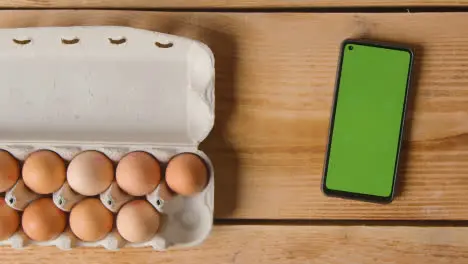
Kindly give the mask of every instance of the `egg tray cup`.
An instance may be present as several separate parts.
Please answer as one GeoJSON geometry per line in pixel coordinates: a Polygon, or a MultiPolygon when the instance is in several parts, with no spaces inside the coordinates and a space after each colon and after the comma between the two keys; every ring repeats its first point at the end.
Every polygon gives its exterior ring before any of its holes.
{"type": "MultiPolygon", "coordinates": [[[[203,159],[209,172],[208,184],[202,192],[189,197],[179,195],[169,196],[163,179],[154,191],[143,197],[161,213],[161,222],[157,234],[151,239],[142,243],[128,243],[115,229],[102,240],[95,242],[80,241],[67,226],[65,231],[53,240],[41,242],[30,240],[21,229],[0,244],[20,249],[29,245],[55,246],[61,249],[71,249],[75,247],[103,247],[110,250],[117,250],[123,247],[151,247],[157,250],[164,250],[170,247],[190,247],[202,243],[210,233],[213,222],[214,192],[214,169],[208,156],[198,149],[198,145],[210,132],[214,123],[214,58],[209,48],[200,42],[176,36],[125,27],[66,27],[62,28],[40,28],[0,29],[0,68],[8,78],[0,80],[0,106],[11,111],[0,112],[0,147],[22,161],[30,154],[38,150],[52,150],[68,162],[79,153],[90,150],[102,152],[116,164],[125,155],[134,151],[144,151],[153,155],[161,164],[163,171],[169,159],[181,153],[194,153],[203,159]]],[[[70,211],[73,205],[87,197],[76,193],[66,183],[52,195],[38,195],[29,190],[20,178],[14,187],[5,194],[7,204],[19,211],[23,210],[29,203],[41,197],[52,197],[55,205],[63,211],[70,211]]],[[[110,187],[98,196],[101,201],[114,215],[124,203],[137,198],[129,195],[119,189],[114,180],[110,187]]]]}

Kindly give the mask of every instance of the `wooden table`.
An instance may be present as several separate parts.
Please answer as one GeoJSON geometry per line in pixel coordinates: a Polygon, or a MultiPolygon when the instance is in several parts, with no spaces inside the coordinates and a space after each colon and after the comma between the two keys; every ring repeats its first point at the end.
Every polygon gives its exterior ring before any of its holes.
{"type": "Polygon", "coordinates": [[[381,13],[379,6],[420,6],[419,11],[425,11],[424,6],[446,5],[450,6],[467,5],[468,1],[410,0],[387,1],[383,0],[302,1],[264,0],[217,1],[204,0],[192,5],[187,1],[125,1],[95,0],[87,1],[53,0],[48,1],[2,0],[1,7],[145,8],[149,10],[0,10],[0,27],[96,25],[123,25],[191,37],[207,43],[214,52],[216,60],[216,124],[210,136],[200,147],[213,159],[216,170],[216,223],[212,235],[202,246],[187,250],[171,250],[167,252],[155,252],[150,249],[126,249],[113,253],[102,249],[79,249],[63,252],[55,248],[31,248],[21,251],[0,247],[0,262],[5,263],[154,263],[421,263],[468,263],[468,28],[466,24],[468,13],[408,12],[381,13]],[[349,37],[362,37],[406,43],[416,48],[415,81],[408,123],[411,127],[406,136],[400,194],[391,205],[381,205],[327,198],[319,190],[340,41],[349,37]],[[327,11],[315,7],[338,6],[338,2],[348,6],[372,7],[372,9],[327,11]],[[298,9],[263,12],[257,8],[265,7],[307,7],[303,13],[298,9]],[[201,12],[206,7],[227,7],[219,11],[201,12]],[[177,8],[201,8],[182,12],[175,12],[177,8]],[[167,10],[160,13],[151,9],[167,10]],[[239,8],[228,12],[231,7],[239,8]]]}

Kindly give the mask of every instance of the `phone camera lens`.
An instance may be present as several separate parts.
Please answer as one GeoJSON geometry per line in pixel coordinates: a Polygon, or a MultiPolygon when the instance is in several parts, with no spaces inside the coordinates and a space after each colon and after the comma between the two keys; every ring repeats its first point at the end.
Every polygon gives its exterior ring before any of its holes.
{"type": "Polygon", "coordinates": [[[349,50],[353,50],[353,46],[349,46],[348,48],[349,50]]]}

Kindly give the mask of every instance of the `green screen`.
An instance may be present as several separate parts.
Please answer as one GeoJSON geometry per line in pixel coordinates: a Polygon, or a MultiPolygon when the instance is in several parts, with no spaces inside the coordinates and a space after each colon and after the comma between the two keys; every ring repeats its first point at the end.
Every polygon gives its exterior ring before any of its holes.
{"type": "Polygon", "coordinates": [[[326,189],[345,192],[384,197],[388,197],[392,195],[400,142],[400,133],[405,106],[407,85],[412,56],[408,50],[387,48],[361,44],[347,44],[343,46],[341,70],[335,101],[335,109],[329,148],[329,154],[327,168],[325,174],[325,183],[326,189]]]}

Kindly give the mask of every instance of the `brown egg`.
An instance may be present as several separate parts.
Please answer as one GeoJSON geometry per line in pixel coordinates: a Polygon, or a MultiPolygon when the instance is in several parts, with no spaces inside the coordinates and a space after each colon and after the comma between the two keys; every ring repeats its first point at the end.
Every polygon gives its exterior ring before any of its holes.
{"type": "Polygon", "coordinates": [[[27,157],[24,163],[22,171],[23,180],[27,187],[28,187],[33,191],[40,194],[48,194],[57,191],[64,183],[66,176],[66,169],[64,160],[59,155],[52,151],[46,150],[41,150],[33,153],[27,157]]]}
{"type": "Polygon", "coordinates": [[[0,192],[5,192],[9,189],[15,184],[19,177],[20,173],[20,169],[18,161],[8,152],[0,149],[0,192]]]}
{"type": "Polygon", "coordinates": [[[150,154],[140,151],[132,152],[123,157],[117,165],[116,174],[116,181],[120,188],[129,194],[135,196],[142,196],[150,193],[157,187],[161,179],[160,165],[157,159],[150,154]]]}
{"type": "Polygon", "coordinates": [[[7,239],[15,233],[19,226],[20,220],[18,213],[18,212],[7,205],[4,200],[3,197],[0,197],[0,241],[3,240],[7,239]]]}
{"type": "Polygon", "coordinates": [[[66,217],[65,213],[55,206],[51,198],[41,198],[35,201],[34,201],[25,208],[22,218],[22,226],[26,235],[33,240],[38,241],[44,241],[54,239],[63,232],[66,226],[66,217]]]}
{"type": "Polygon", "coordinates": [[[208,181],[208,171],[205,163],[199,156],[191,153],[183,153],[172,158],[169,162],[166,169],[166,181],[169,187],[175,192],[181,195],[190,196],[200,192],[204,189],[208,181]]]}
{"type": "Polygon", "coordinates": [[[160,215],[152,205],[145,200],[134,200],[124,205],[118,213],[116,223],[118,232],[122,235],[123,238],[130,242],[136,243],[150,240],[155,235],[158,230],[160,222],[160,215]]]}
{"type": "Polygon", "coordinates": [[[67,179],[70,186],[73,190],[81,194],[89,196],[96,195],[106,190],[110,185],[114,177],[114,170],[112,162],[107,156],[100,152],[96,151],[85,151],[73,158],[68,167],[67,174],[67,179]]]}
{"type": "Polygon", "coordinates": [[[70,227],[73,233],[81,240],[91,242],[101,240],[112,230],[113,224],[113,214],[103,205],[99,199],[93,198],[87,198],[73,207],[70,216],[70,227]]]}
{"type": "Polygon", "coordinates": [[[160,184],[158,188],[159,196],[163,201],[167,201],[171,200],[174,196],[174,192],[170,189],[166,182],[166,181],[163,180],[160,184]]]}

